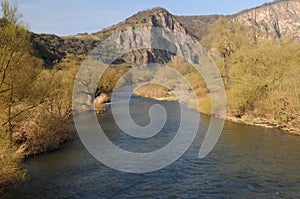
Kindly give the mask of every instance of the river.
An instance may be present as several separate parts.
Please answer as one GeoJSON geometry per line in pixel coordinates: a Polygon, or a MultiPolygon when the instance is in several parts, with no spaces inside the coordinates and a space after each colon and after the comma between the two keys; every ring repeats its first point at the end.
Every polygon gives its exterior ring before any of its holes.
{"type": "MultiPolygon", "coordinates": [[[[164,169],[149,173],[141,174],[124,173],[110,168],[97,161],[84,147],[77,135],[73,141],[63,145],[59,150],[27,159],[25,163],[29,174],[25,183],[17,188],[9,190],[5,193],[4,198],[133,198],[300,198],[300,137],[289,135],[277,130],[226,122],[221,137],[212,152],[206,157],[202,159],[198,158],[198,153],[204,133],[208,126],[210,118],[202,114],[198,135],[186,153],[176,161],[164,169]]],[[[163,146],[171,140],[181,118],[177,116],[178,102],[161,101],[159,103],[165,106],[169,115],[168,120],[164,128],[164,133],[160,133],[148,142],[138,143],[139,139],[133,139],[120,131],[114,122],[110,109],[98,119],[110,140],[124,148],[133,151],[147,152],[163,146]]],[[[131,107],[130,112],[138,125],[146,125],[149,121],[149,116],[145,113],[146,109],[157,101],[149,99],[135,98],[130,102],[135,105],[131,107]]]]}

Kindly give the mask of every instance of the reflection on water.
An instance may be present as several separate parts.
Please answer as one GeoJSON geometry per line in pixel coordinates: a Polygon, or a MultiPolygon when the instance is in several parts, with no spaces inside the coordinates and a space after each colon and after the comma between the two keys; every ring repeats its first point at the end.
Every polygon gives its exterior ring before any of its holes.
{"type": "MultiPolygon", "coordinates": [[[[142,174],[130,174],[117,171],[109,168],[96,161],[85,149],[77,137],[74,142],[66,143],[60,150],[29,159],[26,163],[30,175],[26,183],[16,189],[10,190],[6,193],[5,198],[140,198],[144,197],[165,198],[275,198],[298,198],[300,194],[300,137],[291,136],[275,130],[230,123],[226,123],[220,140],[210,155],[203,159],[198,159],[198,153],[203,135],[209,123],[209,118],[202,115],[199,134],[190,148],[181,158],[166,168],[152,173],[142,174]]],[[[118,128],[114,123],[110,111],[101,118],[101,124],[110,139],[121,147],[135,151],[151,151],[166,144],[174,137],[180,118],[176,117],[178,109],[178,102],[161,102],[170,112],[174,111],[163,130],[158,136],[141,144],[137,140],[125,135],[118,128]]],[[[131,107],[131,113],[140,125],[145,125],[149,124],[149,118],[144,107],[150,106],[155,101],[137,98],[132,102],[136,105],[131,107]]]]}

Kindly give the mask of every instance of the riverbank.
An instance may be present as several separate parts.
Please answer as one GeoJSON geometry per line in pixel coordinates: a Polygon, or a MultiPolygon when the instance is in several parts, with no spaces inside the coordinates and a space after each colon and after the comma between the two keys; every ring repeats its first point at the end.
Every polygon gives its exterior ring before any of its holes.
{"type": "Polygon", "coordinates": [[[269,120],[264,118],[258,117],[253,117],[246,115],[245,115],[241,117],[240,118],[228,115],[227,117],[226,115],[226,120],[237,123],[246,124],[244,125],[258,126],[262,127],[267,128],[279,129],[287,133],[294,135],[300,136],[300,128],[298,127],[293,127],[288,125],[290,124],[281,124],[273,120],[269,120]]]}
{"type": "MultiPolygon", "coordinates": [[[[75,131],[75,129],[72,118],[56,116],[49,116],[48,119],[42,119],[43,123],[39,121],[35,118],[31,120],[30,118],[22,123],[15,131],[13,134],[13,140],[17,148],[16,152],[20,154],[25,158],[36,155],[55,150],[59,148],[62,144],[72,139],[72,135],[75,131]]],[[[44,117],[41,114],[40,117],[44,117]]]]}
{"type": "Polygon", "coordinates": [[[27,175],[26,169],[24,166],[23,161],[33,156],[42,154],[59,149],[61,145],[69,141],[73,140],[76,131],[71,118],[60,119],[51,117],[48,117],[44,124],[33,120],[32,116],[31,118],[19,124],[16,128],[13,134],[13,144],[11,144],[9,138],[9,134],[2,129],[0,129],[0,194],[7,189],[11,187],[15,187],[24,181],[27,175]]]}
{"type": "MultiPolygon", "coordinates": [[[[228,121],[247,125],[254,126],[259,126],[265,128],[274,129],[278,129],[292,135],[300,136],[300,115],[296,120],[295,118],[295,122],[294,126],[291,124],[283,124],[279,123],[274,120],[264,118],[260,117],[254,117],[246,114],[240,117],[237,117],[232,114],[230,110],[228,110],[226,116],[226,121],[228,121]]],[[[164,97],[155,97],[151,98],[160,101],[174,101],[179,100],[174,96],[168,96],[164,97]]],[[[211,115],[211,114],[198,108],[192,107],[190,108],[195,109],[201,113],[207,115],[211,115]]]]}

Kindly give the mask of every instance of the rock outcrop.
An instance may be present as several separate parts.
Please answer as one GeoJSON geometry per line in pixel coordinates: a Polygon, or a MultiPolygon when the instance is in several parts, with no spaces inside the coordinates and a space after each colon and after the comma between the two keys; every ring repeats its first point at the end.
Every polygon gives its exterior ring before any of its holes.
{"type": "Polygon", "coordinates": [[[111,94],[109,93],[100,93],[100,95],[95,98],[94,103],[94,108],[97,113],[101,113],[101,115],[104,110],[105,104],[110,102],[111,100],[111,94]]]}
{"type": "MultiPolygon", "coordinates": [[[[141,29],[145,27],[155,27],[162,28],[183,34],[187,34],[185,29],[178,21],[173,15],[166,10],[162,8],[158,7],[153,9],[140,12],[125,20],[125,21],[111,27],[100,32],[92,34],[97,37],[101,40],[106,39],[108,35],[119,34],[120,32],[124,32],[132,30],[133,34],[141,31],[136,31],[137,29],[141,29]]],[[[156,49],[144,49],[131,52],[119,58],[116,62],[119,63],[128,63],[132,65],[132,66],[136,66],[148,63],[168,63],[173,55],[168,52],[162,50],[156,49]]],[[[151,37],[151,35],[140,36],[136,35],[132,35],[132,38],[123,38],[124,41],[130,41],[130,43],[126,43],[120,42],[121,45],[127,45],[126,50],[129,49],[128,45],[137,46],[150,38],[145,38],[146,36],[151,37]]],[[[126,33],[125,37],[129,35],[126,33]]]]}
{"type": "Polygon", "coordinates": [[[265,4],[259,7],[243,11],[237,14],[230,17],[232,21],[233,21],[254,27],[258,31],[263,33],[266,38],[271,39],[276,39],[280,38],[284,36],[287,37],[289,36],[299,40],[300,38],[300,0],[278,0],[271,3],[265,4]]]}
{"type": "MultiPolygon", "coordinates": [[[[240,12],[236,14],[227,16],[231,21],[246,25],[252,26],[256,30],[258,34],[263,34],[264,37],[270,39],[277,39],[283,37],[292,37],[299,40],[300,38],[300,0],[277,0],[271,3],[267,3],[255,8],[245,10],[240,12]]],[[[221,15],[209,15],[207,16],[176,16],[176,17],[186,29],[188,33],[194,36],[199,40],[206,35],[209,25],[216,21],[221,15]]]]}

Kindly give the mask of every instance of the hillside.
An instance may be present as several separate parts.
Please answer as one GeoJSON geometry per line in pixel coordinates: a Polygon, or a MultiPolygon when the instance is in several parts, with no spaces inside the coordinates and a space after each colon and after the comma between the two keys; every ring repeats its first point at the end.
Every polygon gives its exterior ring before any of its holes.
{"type": "Polygon", "coordinates": [[[115,33],[126,30],[131,29],[135,29],[141,27],[161,27],[180,32],[185,33],[185,28],[178,22],[174,16],[165,9],[160,7],[155,8],[139,12],[136,14],[128,18],[124,21],[103,30],[92,34],[91,35],[95,36],[100,40],[106,39],[109,36],[113,33],[115,33]]]}
{"type": "MultiPolygon", "coordinates": [[[[267,119],[274,126],[285,128],[285,126],[293,127],[299,123],[297,88],[297,81],[288,81],[297,78],[298,73],[293,71],[288,79],[285,72],[290,66],[297,72],[298,59],[298,43],[281,43],[275,41],[281,38],[288,37],[296,39],[300,39],[300,12],[300,0],[279,0],[254,8],[242,11],[234,15],[228,16],[213,15],[207,16],[174,16],[165,9],[159,7],[140,12],[115,25],[91,34],[81,34],[65,37],[59,37],[55,35],[39,34],[32,33],[31,40],[36,50],[36,54],[43,59],[47,68],[57,67],[59,69],[71,69],[73,74],[81,64],[89,52],[102,41],[114,34],[143,27],[160,27],[184,34],[193,36],[203,44],[210,52],[219,68],[230,98],[228,102],[230,114],[234,117],[248,117],[247,120],[258,117],[267,119]],[[262,39],[262,41],[256,45],[248,39],[253,38],[253,32],[262,39]],[[261,74],[242,72],[249,64],[254,72],[262,70],[261,74]],[[286,92],[285,99],[271,96],[286,92]],[[245,85],[235,83],[244,81],[245,85]],[[277,83],[284,86],[276,87],[277,83]],[[274,85],[272,89],[267,85],[274,85]],[[245,32],[252,29],[256,31],[245,32]],[[269,39],[264,42],[262,38],[269,39]],[[251,79],[245,81],[250,75],[251,79]],[[265,54],[270,54],[266,59],[265,54]],[[275,66],[281,68],[275,70],[275,66]],[[251,63],[244,66],[246,62],[251,63]],[[273,109],[269,106],[271,102],[273,109]],[[296,93],[292,97],[291,93],[296,93]]],[[[193,86],[204,105],[199,111],[209,113],[210,105],[207,91],[201,78],[197,77],[190,68],[174,55],[169,52],[155,49],[145,49],[127,53],[113,62],[117,67],[112,68],[101,80],[98,89],[102,88],[113,89],[117,79],[131,67],[147,63],[161,63],[173,66],[193,82],[193,86]]],[[[120,42],[121,48],[127,49],[141,42],[149,41],[150,35],[135,35],[133,30],[123,38],[128,42],[120,42]]],[[[145,89],[144,94],[151,95],[151,89],[145,89]]],[[[263,124],[267,123],[264,119],[263,124]]]]}
{"type": "Polygon", "coordinates": [[[98,40],[86,38],[85,39],[77,38],[77,36],[73,37],[67,37],[63,38],[52,34],[40,34],[30,33],[30,40],[35,50],[37,56],[43,59],[46,68],[52,68],[56,64],[62,61],[68,54],[75,55],[85,55],[95,47],[96,47],[97,41],[98,40]]]}
{"type": "Polygon", "coordinates": [[[182,24],[189,34],[195,37],[199,40],[204,36],[208,34],[208,29],[209,25],[213,24],[220,16],[221,15],[205,15],[201,16],[176,16],[176,19],[182,24]]]}

